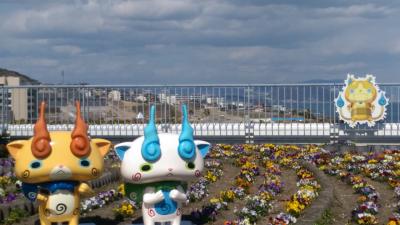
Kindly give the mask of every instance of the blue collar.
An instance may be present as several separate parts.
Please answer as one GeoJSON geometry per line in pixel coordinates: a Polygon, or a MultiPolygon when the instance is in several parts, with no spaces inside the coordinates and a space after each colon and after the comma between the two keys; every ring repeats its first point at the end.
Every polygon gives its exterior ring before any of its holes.
{"type": "Polygon", "coordinates": [[[74,192],[75,187],[80,183],[77,181],[54,181],[52,182],[47,182],[31,184],[29,183],[22,183],[22,190],[24,194],[29,200],[34,201],[36,200],[36,197],[39,191],[44,189],[45,190],[50,191],[48,192],[53,193],[58,190],[66,190],[72,192],[74,192]]]}

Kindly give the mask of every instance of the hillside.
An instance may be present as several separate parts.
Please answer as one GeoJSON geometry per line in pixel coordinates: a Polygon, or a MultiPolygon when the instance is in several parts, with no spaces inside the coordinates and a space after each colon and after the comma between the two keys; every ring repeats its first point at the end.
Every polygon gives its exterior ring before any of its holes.
{"type": "Polygon", "coordinates": [[[21,81],[21,84],[25,84],[29,85],[30,84],[35,85],[40,84],[40,82],[27,76],[27,75],[22,74],[15,71],[8,70],[3,68],[0,68],[0,77],[6,76],[11,77],[9,76],[20,77],[21,81]]]}

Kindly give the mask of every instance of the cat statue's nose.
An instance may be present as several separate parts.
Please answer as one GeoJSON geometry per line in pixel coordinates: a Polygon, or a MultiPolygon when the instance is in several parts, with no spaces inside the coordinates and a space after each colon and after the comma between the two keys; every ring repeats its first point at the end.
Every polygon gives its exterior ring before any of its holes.
{"type": "Polygon", "coordinates": [[[72,172],[68,167],[61,164],[56,166],[51,170],[50,175],[51,180],[60,180],[70,178],[72,176],[72,172]]]}

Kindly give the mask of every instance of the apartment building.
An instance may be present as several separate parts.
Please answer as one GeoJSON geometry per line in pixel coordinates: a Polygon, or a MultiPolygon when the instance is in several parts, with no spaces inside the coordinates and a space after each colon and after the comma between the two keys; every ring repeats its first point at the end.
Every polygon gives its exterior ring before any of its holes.
{"type": "Polygon", "coordinates": [[[24,75],[20,74],[16,72],[3,69],[0,69],[0,105],[1,121],[9,121],[13,120],[19,122],[31,122],[32,120],[36,120],[37,114],[37,107],[36,96],[37,90],[30,88],[19,87],[18,86],[39,84],[39,82],[24,75]],[[17,87],[12,89],[6,88],[8,86],[17,87]]]}

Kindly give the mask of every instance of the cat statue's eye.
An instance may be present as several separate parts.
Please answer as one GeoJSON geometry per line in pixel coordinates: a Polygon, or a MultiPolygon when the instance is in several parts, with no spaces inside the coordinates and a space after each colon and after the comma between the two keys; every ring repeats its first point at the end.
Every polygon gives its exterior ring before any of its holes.
{"type": "Polygon", "coordinates": [[[80,166],[85,167],[89,167],[90,165],[90,161],[87,159],[81,159],[80,162],[80,166]]]}
{"type": "Polygon", "coordinates": [[[143,172],[147,172],[151,170],[152,168],[152,164],[148,163],[145,163],[140,166],[140,170],[143,172]]]}
{"type": "Polygon", "coordinates": [[[41,167],[42,166],[42,162],[39,160],[35,160],[31,162],[30,167],[33,169],[37,169],[41,167]]]}
{"type": "Polygon", "coordinates": [[[191,170],[195,169],[195,164],[192,162],[188,162],[187,161],[186,166],[189,170],[191,170]]]}

